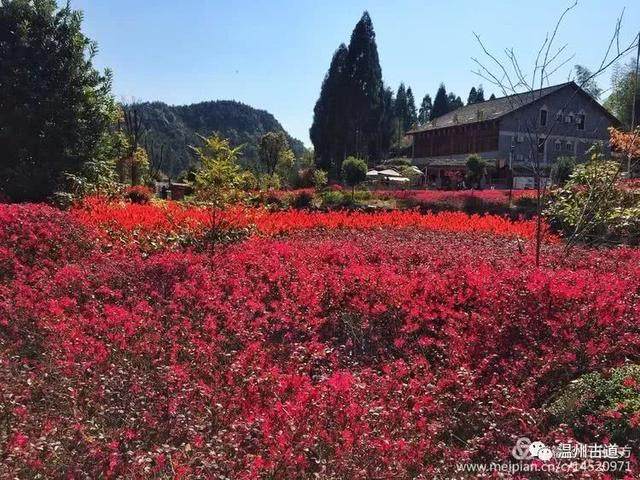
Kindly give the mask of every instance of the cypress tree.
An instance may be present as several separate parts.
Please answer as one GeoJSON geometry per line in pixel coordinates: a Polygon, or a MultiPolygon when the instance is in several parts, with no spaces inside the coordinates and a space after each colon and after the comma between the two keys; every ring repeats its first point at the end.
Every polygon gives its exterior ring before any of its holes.
{"type": "Polygon", "coordinates": [[[406,99],[407,109],[407,114],[405,120],[405,131],[407,131],[414,126],[417,122],[417,116],[414,96],[413,95],[412,90],[409,86],[406,93],[407,101],[406,99]]]}
{"type": "Polygon", "coordinates": [[[434,100],[433,105],[430,116],[430,121],[449,112],[448,99],[446,89],[443,83],[441,83],[437,92],[434,100]]]}
{"type": "Polygon", "coordinates": [[[373,26],[369,14],[365,11],[353,31],[348,49],[347,64],[349,75],[349,123],[347,131],[349,136],[348,143],[348,153],[373,160],[379,159],[381,155],[379,140],[379,132],[382,124],[383,102],[383,81],[373,26]]]}
{"type": "Polygon", "coordinates": [[[432,100],[429,94],[426,94],[423,99],[420,107],[418,116],[418,120],[420,124],[424,124],[428,122],[430,118],[431,112],[433,106],[432,104],[432,100]]]}
{"type": "Polygon", "coordinates": [[[480,85],[477,91],[476,98],[476,103],[484,102],[485,100],[484,95],[484,91],[482,85],[480,85]]]}
{"type": "Polygon", "coordinates": [[[315,105],[313,122],[310,131],[310,137],[313,144],[316,157],[316,163],[318,167],[328,172],[333,179],[340,175],[340,163],[347,153],[346,137],[347,119],[346,101],[348,96],[347,59],[348,53],[346,45],[341,44],[334,54],[328,71],[324,79],[321,89],[320,96],[315,105]]]}
{"type": "Polygon", "coordinates": [[[489,100],[493,100],[497,98],[496,97],[495,94],[492,93],[489,99],[489,100]]]}

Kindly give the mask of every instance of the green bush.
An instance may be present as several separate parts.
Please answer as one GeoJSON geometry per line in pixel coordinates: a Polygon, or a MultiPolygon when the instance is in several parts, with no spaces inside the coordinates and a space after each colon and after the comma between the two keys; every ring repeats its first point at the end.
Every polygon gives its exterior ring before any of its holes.
{"type": "Polygon", "coordinates": [[[581,430],[588,431],[593,420],[589,417],[604,418],[604,426],[612,441],[622,446],[640,440],[640,431],[636,422],[632,417],[640,412],[640,365],[629,364],[604,373],[596,372],[583,375],[565,387],[546,408],[555,423],[571,425],[578,434],[581,430]]]}
{"type": "Polygon", "coordinates": [[[350,156],[346,159],[344,161],[342,165],[342,175],[346,185],[352,188],[352,198],[355,192],[355,187],[365,181],[368,168],[366,163],[364,160],[350,156]]]}
{"type": "Polygon", "coordinates": [[[326,207],[335,207],[345,205],[349,197],[345,197],[344,192],[337,190],[327,190],[320,194],[322,205],[326,207]]]}
{"type": "Polygon", "coordinates": [[[594,244],[624,243],[637,244],[640,239],[640,196],[637,191],[623,189],[618,182],[621,168],[617,162],[602,160],[597,154],[591,161],[577,166],[564,187],[552,192],[549,205],[545,212],[554,228],[562,232],[573,241],[594,244]]]}
{"type": "Polygon", "coordinates": [[[321,190],[327,186],[328,182],[328,175],[326,171],[320,169],[316,169],[313,173],[313,185],[317,190],[321,190]]]}

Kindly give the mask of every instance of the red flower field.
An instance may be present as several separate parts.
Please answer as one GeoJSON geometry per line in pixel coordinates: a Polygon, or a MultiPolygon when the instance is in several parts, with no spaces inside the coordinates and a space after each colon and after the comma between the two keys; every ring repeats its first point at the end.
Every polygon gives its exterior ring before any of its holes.
{"type": "MultiPolygon", "coordinates": [[[[547,236],[540,268],[534,267],[531,239],[534,223],[460,214],[271,212],[237,209],[224,213],[177,206],[114,204],[97,199],[66,213],[41,205],[0,205],[0,478],[237,478],[241,479],[460,478],[457,463],[507,461],[517,438],[525,436],[550,444],[562,442],[614,442],[613,431],[626,431],[624,440],[636,450],[639,436],[637,406],[622,404],[563,423],[547,407],[571,381],[588,372],[603,372],[640,359],[640,249],[576,250],[567,258],[555,237],[547,236]],[[229,228],[246,228],[250,235],[242,241],[196,250],[173,241],[174,236],[203,234],[213,223],[229,228]]],[[[608,478],[604,472],[580,472],[574,478],[608,478]]],[[[639,467],[634,453],[627,478],[637,478],[639,467]]],[[[631,377],[624,385],[631,392],[639,386],[631,377]]]]}

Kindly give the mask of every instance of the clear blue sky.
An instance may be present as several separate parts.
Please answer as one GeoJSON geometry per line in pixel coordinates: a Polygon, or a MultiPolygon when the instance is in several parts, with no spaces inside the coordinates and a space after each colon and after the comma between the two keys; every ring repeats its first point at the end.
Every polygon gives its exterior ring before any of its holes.
{"type": "MultiPolygon", "coordinates": [[[[119,99],[161,100],[171,104],[183,104],[216,99],[234,99],[271,112],[292,135],[310,145],[308,134],[315,102],[333,52],[341,42],[348,43],[352,29],[365,9],[370,12],[376,33],[384,81],[395,90],[401,81],[412,87],[418,104],[426,92],[434,96],[440,81],[465,100],[472,85],[483,82],[487,98],[495,89],[471,73],[474,67],[470,57],[483,54],[472,35],[476,31],[488,46],[498,52],[512,46],[520,56],[522,65],[530,65],[547,31],[551,30],[561,11],[571,3],[565,0],[501,1],[456,0],[444,1],[409,0],[405,1],[309,0],[72,0],[71,4],[85,12],[84,32],[99,43],[98,67],[111,67],[115,75],[114,90],[119,99]]],[[[593,67],[600,63],[619,12],[626,7],[622,36],[627,44],[640,28],[640,2],[636,0],[582,0],[566,19],[558,35],[558,45],[568,42],[567,51],[576,54],[573,62],[593,67]]],[[[569,66],[554,76],[557,83],[566,81],[569,66]]],[[[600,86],[609,88],[609,73],[599,79],[600,86]]]]}

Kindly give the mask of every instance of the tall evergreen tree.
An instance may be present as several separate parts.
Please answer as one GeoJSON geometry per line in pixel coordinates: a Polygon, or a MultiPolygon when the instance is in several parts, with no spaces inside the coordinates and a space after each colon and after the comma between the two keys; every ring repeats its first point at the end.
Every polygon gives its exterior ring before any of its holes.
{"type": "Polygon", "coordinates": [[[111,93],[111,77],[109,72],[101,73],[94,69],[92,60],[97,50],[96,45],[81,32],[82,14],[67,6],[59,9],[55,0],[19,1],[2,0],[0,4],[0,153],[2,160],[0,167],[0,190],[12,200],[41,200],[59,188],[64,174],[81,174],[87,165],[99,161],[111,142],[112,130],[118,110],[111,93]]]}
{"type": "Polygon", "coordinates": [[[418,117],[418,121],[420,124],[424,124],[428,122],[430,118],[432,107],[433,109],[432,100],[429,94],[426,94],[423,99],[420,107],[418,117]]]}
{"type": "Polygon", "coordinates": [[[448,99],[446,89],[443,83],[441,83],[436,94],[433,104],[433,107],[430,114],[430,121],[449,112],[448,99]]]}
{"type": "Polygon", "coordinates": [[[455,95],[455,93],[451,92],[447,95],[447,98],[448,112],[455,110],[461,107],[465,105],[460,97],[455,95]]]}
{"type": "Polygon", "coordinates": [[[496,97],[495,94],[492,93],[489,99],[489,100],[493,100],[497,98],[496,97]]]}
{"type": "Polygon", "coordinates": [[[485,100],[484,95],[484,91],[482,85],[480,85],[477,90],[476,99],[476,103],[484,102],[485,100]]]}
{"type": "Polygon", "coordinates": [[[334,54],[328,71],[324,79],[319,97],[314,108],[314,117],[310,132],[310,137],[314,146],[317,166],[326,171],[334,178],[338,177],[340,173],[340,163],[347,154],[347,138],[346,131],[348,122],[346,105],[348,94],[348,76],[347,63],[348,51],[345,45],[341,44],[334,54]]]}
{"type": "Polygon", "coordinates": [[[379,133],[378,132],[379,140],[379,145],[380,155],[385,156],[391,148],[392,143],[394,139],[394,131],[396,120],[393,93],[391,89],[387,87],[383,92],[383,107],[382,118],[379,133]]]}
{"type": "Polygon", "coordinates": [[[407,101],[406,99],[407,109],[407,114],[405,120],[405,132],[412,128],[417,122],[417,115],[415,101],[412,90],[409,86],[406,93],[407,101]]]}
{"type": "Polygon", "coordinates": [[[401,83],[397,91],[394,104],[395,115],[398,122],[398,129],[403,132],[406,128],[405,126],[407,119],[408,113],[407,96],[407,92],[404,83],[401,83]]]}
{"type": "Polygon", "coordinates": [[[477,92],[475,87],[472,87],[470,91],[468,96],[467,105],[471,105],[476,103],[477,101],[477,92]]]}
{"type": "Polygon", "coordinates": [[[362,158],[376,160],[380,158],[379,132],[382,122],[383,104],[383,86],[382,75],[373,26],[369,14],[365,11],[353,31],[348,49],[347,64],[349,76],[349,95],[348,99],[349,121],[347,132],[349,136],[347,144],[349,150],[348,154],[354,154],[362,158]]]}

